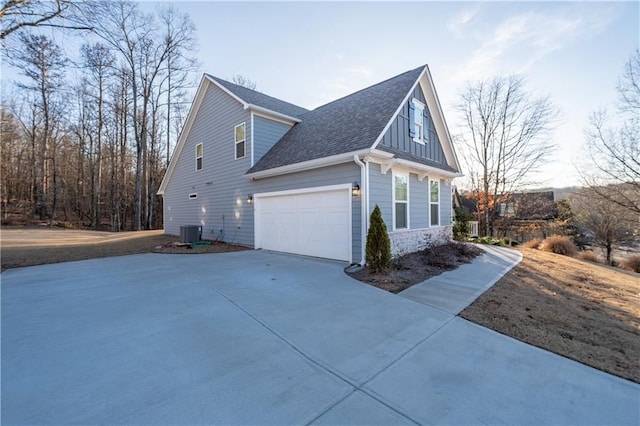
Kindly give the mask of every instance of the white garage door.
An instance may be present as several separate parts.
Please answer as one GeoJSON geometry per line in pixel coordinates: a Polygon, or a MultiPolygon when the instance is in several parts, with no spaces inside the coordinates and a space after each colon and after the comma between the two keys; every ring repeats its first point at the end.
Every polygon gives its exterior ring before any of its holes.
{"type": "Polygon", "coordinates": [[[351,261],[351,192],[349,187],[327,189],[315,188],[306,192],[289,192],[262,194],[255,194],[255,237],[255,247],[264,249],[339,260],[351,261]]]}

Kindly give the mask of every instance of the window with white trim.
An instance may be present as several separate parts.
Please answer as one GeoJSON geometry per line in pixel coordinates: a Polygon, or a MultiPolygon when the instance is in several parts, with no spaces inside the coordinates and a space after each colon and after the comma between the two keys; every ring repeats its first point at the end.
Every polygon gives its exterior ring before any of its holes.
{"type": "Polygon", "coordinates": [[[425,105],[421,102],[415,98],[411,100],[410,117],[410,123],[411,129],[410,136],[412,136],[414,141],[421,144],[424,144],[425,129],[424,128],[424,117],[425,105]]]}
{"type": "Polygon", "coordinates": [[[439,215],[440,193],[440,184],[438,180],[429,180],[430,196],[430,226],[438,226],[440,223],[439,215]]]}
{"type": "Polygon", "coordinates": [[[407,229],[409,226],[409,189],[408,184],[409,178],[407,174],[397,174],[393,173],[393,190],[394,212],[394,229],[407,229]]]}
{"type": "Polygon", "coordinates": [[[203,166],[203,144],[201,143],[196,145],[195,151],[196,165],[196,171],[202,170],[203,166]]]}
{"type": "Polygon", "coordinates": [[[246,129],[245,122],[235,126],[234,132],[235,144],[235,159],[239,159],[245,157],[246,153],[246,149],[245,138],[246,133],[245,131],[246,129]]]}

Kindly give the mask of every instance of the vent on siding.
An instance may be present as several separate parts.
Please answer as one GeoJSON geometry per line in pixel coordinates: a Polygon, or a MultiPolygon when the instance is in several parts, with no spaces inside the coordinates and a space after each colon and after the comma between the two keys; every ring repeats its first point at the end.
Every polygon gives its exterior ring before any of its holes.
{"type": "Polygon", "coordinates": [[[197,193],[190,193],[188,196],[189,199],[197,199],[198,195],[197,193]]]}

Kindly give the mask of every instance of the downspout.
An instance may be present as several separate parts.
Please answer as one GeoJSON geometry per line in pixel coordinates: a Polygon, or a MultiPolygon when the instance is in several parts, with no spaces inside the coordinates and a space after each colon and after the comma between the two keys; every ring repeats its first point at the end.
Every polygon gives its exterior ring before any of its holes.
{"type": "Polygon", "coordinates": [[[368,198],[368,186],[366,181],[368,177],[366,172],[367,166],[360,159],[358,155],[354,155],[353,159],[356,164],[361,168],[361,191],[360,195],[361,201],[361,253],[362,259],[360,263],[361,266],[364,266],[366,262],[366,240],[367,218],[366,198],[368,198]]]}

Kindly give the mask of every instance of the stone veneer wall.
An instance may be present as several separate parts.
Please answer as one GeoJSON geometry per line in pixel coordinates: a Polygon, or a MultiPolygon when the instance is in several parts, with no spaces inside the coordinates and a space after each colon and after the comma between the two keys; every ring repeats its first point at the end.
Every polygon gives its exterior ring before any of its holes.
{"type": "Polygon", "coordinates": [[[452,226],[442,226],[438,227],[414,230],[398,231],[389,233],[392,257],[401,256],[405,254],[421,250],[431,246],[449,242],[452,238],[452,226]]]}

